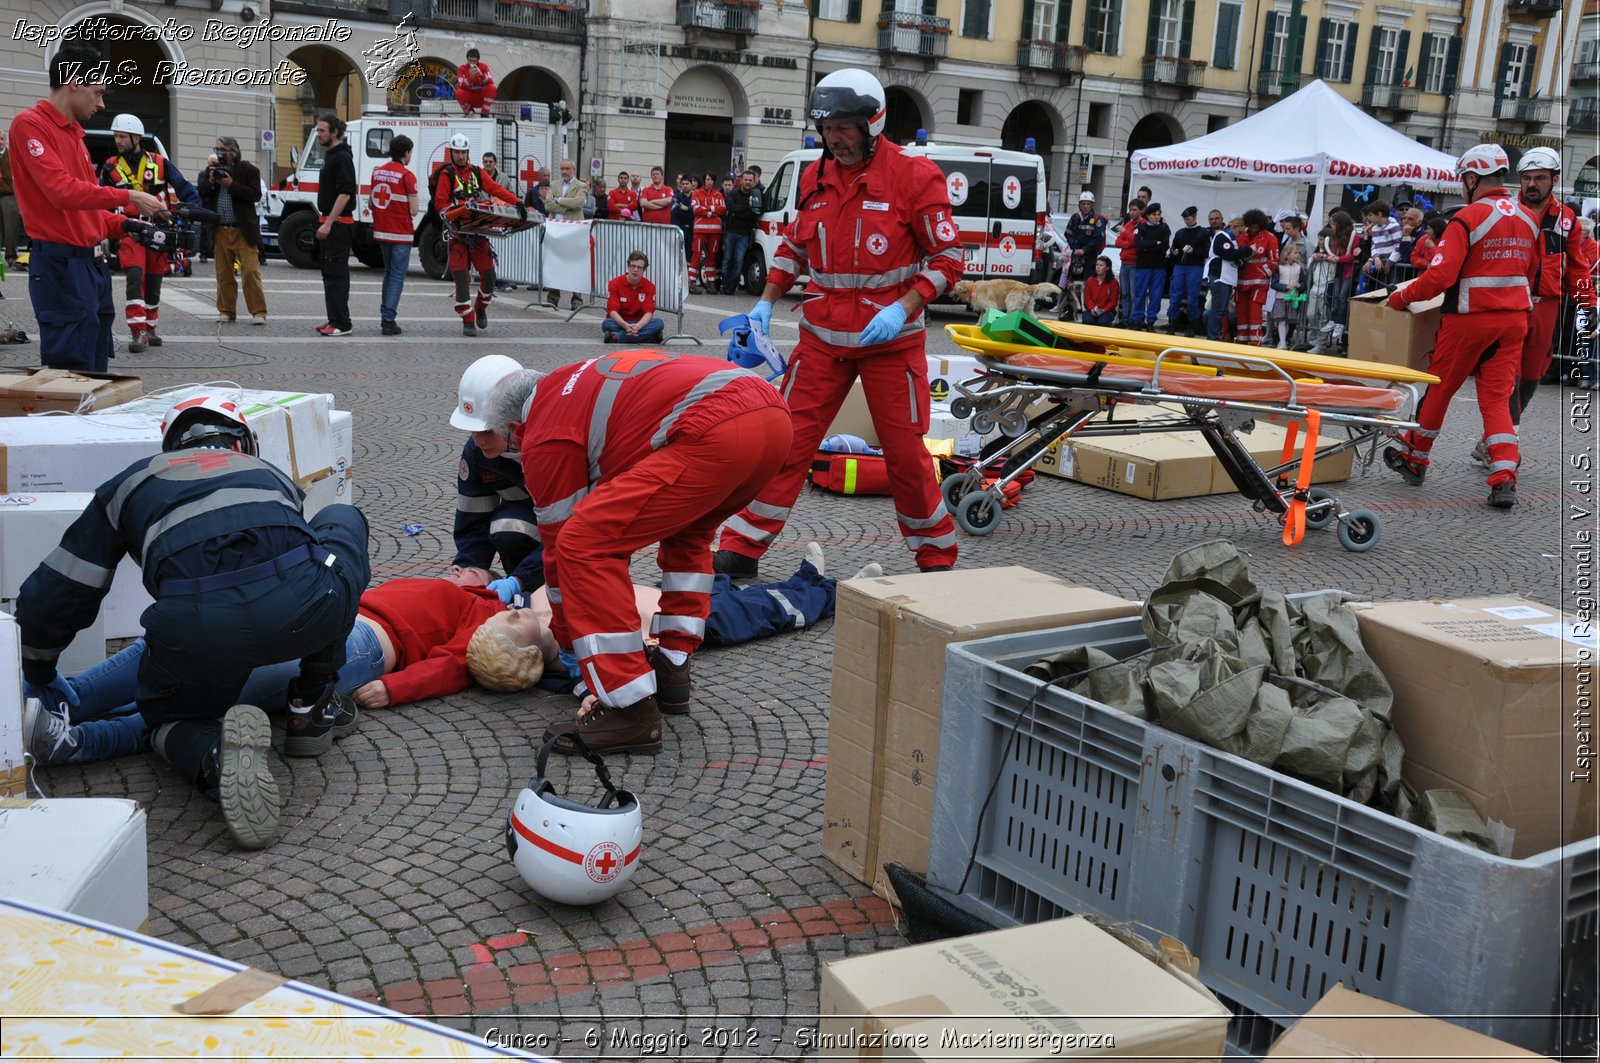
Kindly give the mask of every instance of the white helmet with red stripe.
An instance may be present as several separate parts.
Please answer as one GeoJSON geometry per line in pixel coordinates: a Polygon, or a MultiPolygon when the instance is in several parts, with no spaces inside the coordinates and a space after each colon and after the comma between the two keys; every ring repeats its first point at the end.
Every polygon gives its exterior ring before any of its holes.
{"type": "Polygon", "coordinates": [[[548,754],[561,735],[554,735],[542,746],[536,762],[537,775],[519,795],[508,820],[506,842],[511,859],[524,882],[543,898],[569,905],[592,905],[613,897],[628,883],[638,865],[642,847],[642,816],[639,800],[630,792],[614,787],[602,759],[574,732],[566,735],[585,758],[594,765],[605,794],[597,806],[583,805],[560,796],[545,776],[548,754]]]}
{"type": "Polygon", "coordinates": [[[869,138],[875,138],[883,132],[886,122],[886,93],[879,79],[863,69],[850,68],[832,72],[820,79],[811,95],[810,117],[820,131],[822,121],[830,119],[852,119],[857,121],[869,138]]]}
{"type": "Polygon", "coordinates": [[[168,411],[161,425],[163,451],[172,451],[199,446],[210,446],[236,450],[249,455],[259,454],[256,437],[235,401],[212,395],[200,395],[180,401],[168,411]]]}

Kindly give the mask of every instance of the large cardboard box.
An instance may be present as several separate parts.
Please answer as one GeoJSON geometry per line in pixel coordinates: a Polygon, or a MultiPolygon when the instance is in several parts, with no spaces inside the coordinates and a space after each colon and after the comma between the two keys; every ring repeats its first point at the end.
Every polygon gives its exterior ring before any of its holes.
{"type": "Polygon", "coordinates": [[[142,394],[142,380],[136,376],[82,372],[50,368],[36,368],[27,370],[0,372],[0,416],[18,416],[49,411],[84,413],[108,408],[139,398],[142,394]]]}
{"type": "MultiPolygon", "coordinates": [[[[6,1058],[125,1058],[132,1055],[242,1059],[546,1059],[473,1033],[452,1030],[428,1021],[94,920],[18,901],[0,899],[0,937],[10,969],[29,975],[0,979],[0,1011],[7,1019],[0,1033],[6,1058]]],[[[506,1022],[501,1029],[514,1033],[515,1022],[506,1022]]],[[[562,1043],[551,1036],[552,1051],[562,1043]]]]}
{"type": "MultiPolygon", "coordinates": [[[[1234,493],[1238,490],[1200,432],[1169,432],[1122,436],[1071,438],[1053,444],[1035,467],[1038,472],[1146,499],[1159,500],[1234,493]]],[[[1263,469],[1281,465],[1286,431],[1280,426],[1258,422],[1252,431],[1237,436],[1263,469]]],[[[1349,480],[1353,469],[1354,451],[1348,450],[1313,463],[1313,483],[1324,484],[1349,480]]],[[[1171,415],[1168,411],[1144,407],[1118,408],[1118,419],[1136,421],[1171,415]]],[[[1322,436],[1319,446],[1331,446],[1338,440],[1322,436]]],[[[1298,437],[1297,453],[1304,448],[1304,435],[1298,437]]]]}
{"type": "Polygon", "coordinates": [[[1224,1050],[1229,1012],[1194,978],[1156,964],[1083,918],[1074,917],[834,961],[823,965],[820,988],[820,1020],[814,1049],[821,1059],[881,1059],[1048,1061],[1062,1058],[1163,1060],[1169,1063],[1214,1063],[1224,1050]]]}
{"type": "Polygon", "coordinates": [[[954,642],[1135,615],[1137,604],[1017,566],[842,581],[838,588],[822,851],[833,862],[884,896],[890,895],[882,864],[894,862],[918,871],[926,870],[938,749],[946,646],[954,642]]]}
{"type": "Polygon", "coordinates": [[[78,416],[0,417],[0,493],[13,494],[71,491],[91,491],[134,461],[160,452],[159,416],[154,426],[145,421],[129,422],[116,420],[113,414],[78,416]]]}
{"type": "Polygon", "coordinates": [[[1386,303],[1388,291],[1376,291],[1352,297],[1349,302],[1348,327],[1348,346],[1350,358],[1404,366],[1423,371],[1428,369],[1441,318],[1443,295],[1411,305],[1401,311],[1390,309],[1386,303]]]}
{"type": "MultiPolygon", "coordinates": [[[[92,492],[48,492],[36,494],[0,495],[0,600],[16,600],[23,582],[60,543],[65,532],[92,503],[92,492]]],[[[143,634],[142,613],[153,602],[142,582],[142,573],[131,557],[125,555],[115,569],[112,583],[103,601],[100,613],[105,638],[137,637],[143,634]]]]}
{"type": "Polygon", "coordinates": [[[1451,788],[1463,791],[1480,814],[1513,830],[1511,854],[1519,859],[1597,834],[1597,795],[1591,719],[1575,717],[1571,696],[1580,666],[1591,667],[1596,657],[1594,630],[1574,631],[1557,610],[1519,597],[1369,604],[1355,607],[1363,645],[1394,688],[1393,725],[1406,750],[1402,776],[1418,789],[1451,788]]]}
{"type": "Polygon", "coordinates": [[[1325,1061],[1332,1063],[1445,1063],[1469,1060],[1549,1060],[1544,1056],[1375,998],[1365,996],[1338,985],[1331,989],[1302,1017],[1273,1043],[1265,1060],[1325,1061]]]}
{"type": "Polygon", "coordinates": [[[971,380],[981,371],[976,357],[969,355],[955,355],[939,357],[930,355],[927,359],[930,394],[934,401],[946,401],[959,395],[955,385],[971,380]]]}
{"type": "Polygon", "coordinates": [[[0,895],[135,931],[146,929],[149,914],[146,815],[136,800],[104,798],[58,798],[41,800],[15,799],[0,800],[0,895]]]}

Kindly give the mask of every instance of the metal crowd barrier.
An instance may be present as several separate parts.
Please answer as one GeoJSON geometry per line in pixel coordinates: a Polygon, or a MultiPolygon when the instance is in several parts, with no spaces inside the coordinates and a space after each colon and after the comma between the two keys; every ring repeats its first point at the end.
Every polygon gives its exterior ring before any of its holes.
{"type": "MultiPolygon", "coordinates": [[[[684,310],[687,298],[686,254],[682,230],[675,225],[620,221],[596,220],[591,223],[592,301],[606,297],[609,280],[625,272],[627,259],[633,251],[643,251],[649,260],[645,275],[656,285],[657,313],[677,316],[676,332],[663,341],[688,340],[699,345],[701,340],[684,332],[684,310]]],[[[573,311],[569,320],[582,309],[573,311]]]]}
{"type": "Polygon", "coordinates": [[[532,287],[540,284],[542,257],[542,227],[536,226],[507,236],[488,237],[498,257],[496,272],[497,279],[506,283],[526,285],[532,287]]]}

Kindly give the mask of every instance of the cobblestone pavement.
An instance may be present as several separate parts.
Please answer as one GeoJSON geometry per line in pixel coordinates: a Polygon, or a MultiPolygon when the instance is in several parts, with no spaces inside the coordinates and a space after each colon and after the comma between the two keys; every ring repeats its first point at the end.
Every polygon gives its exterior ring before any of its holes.
{"type": "MultiPolygon", "coordinates": [[[[646,852],[630,889],[593,911],[543,904],[523,887],[507,857],[502,836],[510,801],[531,775],[541,729],[571,713],[570,699],[479,691],[368,715],[360,730],[318,760],[273,760],[285,804],[280,841],[262,853],[234,851],[214,808],[151,756],[40,772],[49,794],[131,796],[149,809],[152,934],[486,1035],[517,1032],[562,1058],[599,1054],[585,1039],[658,1035],[673,1057],[801,1056],[805,1030],[816,1022],[820,963],[904,943],[889,907],[819,855],[833,625],[831,620],[805,632],[696,656],[694,713],[668,719],[666,749],[657,757],[612,758],[613,769],[646,806],[646,852]]],[[[1349,501],[1375,509],[1385,521],[1383,542],[1368,554],[1346,553],[1328,531],[1285,549],[1278,526],[1234,495],[1154,503],[1040,476],[989,538],[962,537],[962,567],[1016,563],[1128,597],[1148,592],[1178,548],[1223,536],[1249,552],[1257,579],[1287,592],[1332,587],[1382,599],[1521,593],[1555,603],[1564,523],[1562,432],[1572,433],[1563,395],[1542,390],[1525,420],[1521,504],[1510,514],[1486,509],[1482,475],[1466,459],[1479,425],[1469,387],[1454,405],[1426,488],[1407,489],[1379,465],[1340,489],[1349,501]]],[[[569,324],[520,289],[495,300],[488,336],[461,338],[447,287],[412,273],[402,306],[403,337],[378,336],[379,275],[357,269],[353,290],[357,334],[337,341],[311,334],[324,319],[319,277],[272,260],[264,270],[271,316],[266,328],[214,324],[211,275],[168,279],[162,307],[164,347],[115,359],[113,369],[143,374],[147,390],[192,381],[232,380],[248,386],[329,391],[355,416],[357,499],[371,521],[374,580],[437,574],[449,560],[455,472],[462,436],[446,425],[460,371],[482,353],[504,352],[540,369],[598,354],[598,312],[589,309],[569,324]],[[408,520],[425,526],[415,538],[400,532],[408,520]]],[[[762,570],[780,579],[795,567],[808,539],[822,543],[834,575],[879,560],[890,574],[913,571],[885,501],[807,493],[762,570]]],[[[743,297],[692,298],[684,326],[720,357],[716,320],[753,302],[743,297]]],[[[0,312],[35,332],[22,276],[12,274],[0,312]]],[[[0,365],[36,365],[36,345],[0,347],[0,365]]],[[[794,341],[793,317],[778,313],[778,340],[794,341]]],[[[956,353],[942,333],[933,334],[929,352],[956,353]]],[[[634,576],[653,580],[654,564],[641,554],[634,576]]]]}

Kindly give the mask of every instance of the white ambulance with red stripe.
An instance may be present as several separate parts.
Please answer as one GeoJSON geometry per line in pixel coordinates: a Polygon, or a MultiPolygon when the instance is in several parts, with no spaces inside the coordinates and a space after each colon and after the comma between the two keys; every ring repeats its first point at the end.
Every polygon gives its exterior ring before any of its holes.
{"type": "MultiPolygon", "coordinates": [[[[382,266],[381,250],[372,235],[371,172],[389,161],[389,143],[399,135],[407,136],[415,143],[409,167],[418,179],[419,211],[414,220],[420,261],[426,274],[440,278],[447,274],[447,250],[427,192],[429,176],[446,161],[446,143],[453,134],[464,133],[472,143],[471,160],[478,165],[486,151],[495,153],[499,164],[498,182],[522,196],[533,181],[554,171],[559,162],[564,127],[550,117],[560,109],[544,103],[495,101],[491,118],[441,114],[400,114],[376,109],[348,122],[345,136],[354,156],[359,187],[353,253],[366,266],[377,268],[382,266]]],[[[316,197],[324,153],[313,132],[295,159],[296,171],[266,194],[266,234],[269,247],[274,237],[287,262],[299,268],[316,268],[318,251],[314,236],[318,223],[316,197]]]]}
{"type": "MultiPolygon", "coordinates": [[[[1036,154],[993,148],[925,144],[905,147],[906,154],[930,157],[943,170],[965,253],[964,277],[971,279],[1011,279],[1029,282],[1042,277],[1047,258],[1038,247],[1046,216],[1045,160],[1036,154]]],[[[819,148],[809,148],[788,153],[767,180],[765,211],[757,227],[754,244],[745,262],[745,290],[757,295],[764,284],[767,266],[780,246],[782,232],[796,215],[801,172],[822,154],[819,148]]]]}

